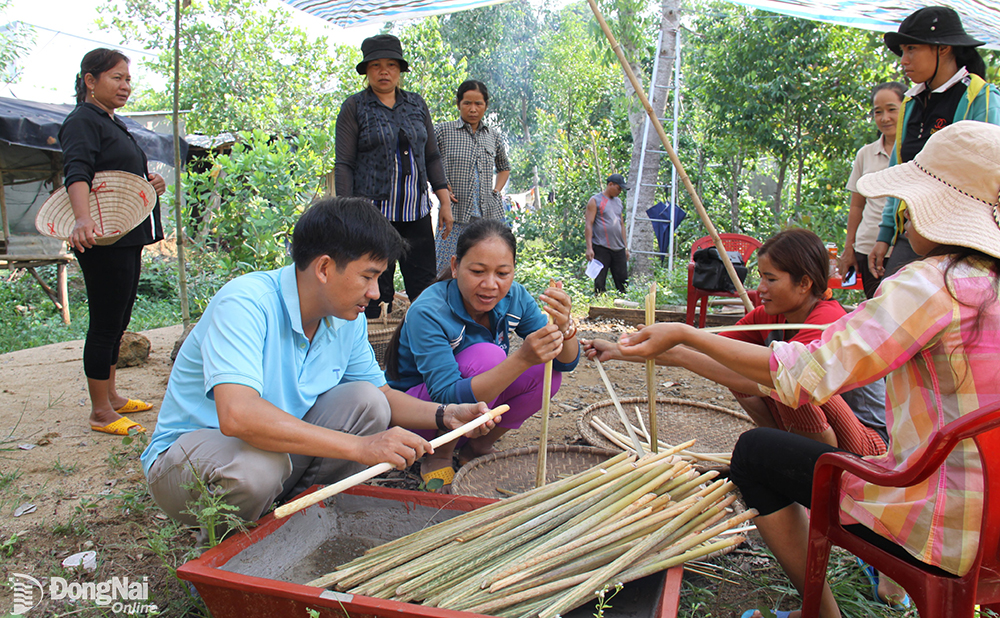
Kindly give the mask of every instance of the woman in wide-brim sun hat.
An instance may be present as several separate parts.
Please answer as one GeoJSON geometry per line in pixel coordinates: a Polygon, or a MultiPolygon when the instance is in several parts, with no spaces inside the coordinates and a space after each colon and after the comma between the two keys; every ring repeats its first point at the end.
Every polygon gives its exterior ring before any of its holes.
{"type": "MultiPolygon", "coordinates": [[[[716,336],[679,324],[658,324],[621,337],[622,353],[650,357],[678,344],[690,345],[769,390],[784,403],[822,402],[844,389],[886,378],[888,451],[882,456],[864,458],[890,470],[902,470],[924,451],[932,436],[947,424],[984,407],[1000,404],[1000,304],[998,292],[1000,273],[1000,127],[964,120],[936,132],[913,161],[862,177],[857,187],[866,197],[893,196],[907,203],[905,230],[915,250],[925,255],[883,282],[873,298],[834,323],[811,345],[777,342],[768,349],[716,336]]],[[[962,577],[973,567],[980,547],[985,479],[975,441],[962,441],[939,468],[923,482],[908,488],[878,487],[846,474],[841,483],[841,517],[850,531],[902,559],[962,577]]],[[[742,434],[733,453],[731,478],[739,487],[747,506],[758,510],[757,528],[794,583],[804,581],[812,474],[818,456],[835,449],[806,438],[761,427],[742,434]]],[[[827,618],[841,616],[828,585],[822,595],[820,616],[827,618]]]]}
{"type": "Polygon", "coordinates": [[[115,435],[128,435],[129,431],[146,431],[143,427],[124,415],[149,410],[152,405],[119,394],[116,388],[116,367],[121,339],[128,325],[138,289],[142,248],[163,238],[158,197],[166,189],[162,176],[148,172],[146,156],[115,112],[127,103],[131,90],[128,58],[117,50],[98,48],[84,55],[76,82],[77,107],[67,116],[59,132],[59,141],[63,156],[64,181],[75,220],[68,241],[75,254],[86,284],[90,320],[83,353],[84,368],[92,406],[89,420],[92,430],[115,435]],[[90,199],[93,191],[101,192],[100,182],[95,185],[95,174],[114,170],[128,172],[148,180],[156,194],[146,197],[156,203],[144,220],[128,232],[91,216],[90,199]],[[120,235],[112,244],[102,244],[103,234],[120,235]]]}
{"type": "MultiPolygon", "coordinates": [[[[976,48],[984,44],[966,33],[958,13],[949,7],[932,6],[917,10],[902,22],[897,32],[885,33],[884,38],[885,45],[900,58],[901,67],[913,86],[906,91],[899,112],[900,121],[889,166],[910,161],[924,146],[930,136],[947,126],[963,120],[974,120],[1000,125],[1000,89],[986,82],[986,65],[976,48]]],[[[869,256],[869,271],[877,278],[892,274],[904,265],[919,258],[902,235],[902,206],[897,198],[886,199],[877,240],[869,256]],[[885,259],[890,245],[894,245],[892,255],[885,259]]]]}

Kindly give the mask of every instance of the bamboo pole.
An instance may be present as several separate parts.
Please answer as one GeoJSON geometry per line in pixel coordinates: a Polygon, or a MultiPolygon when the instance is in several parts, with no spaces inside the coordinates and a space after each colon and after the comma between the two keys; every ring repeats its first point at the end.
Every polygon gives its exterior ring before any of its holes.
{"type": "Polygon", "coordinates": [[[595,356],[594,360],[611,399],[626,429],[633,444],[634,449],[640,458],[646,456],[639,439],[635,434],[619,401],[613,387],[601,362],[595,356]]]}
{"type": "Polygon", "coordinates": [[[823,331],[829,328],[833,324],[813,324],[796,323],[792,324],[747,324],[705,328],[700,330],[704,332],[718,333],[735,332],[763,331],[780,330],[816,330],[823,331]]]}
{"type": "MultiPolygon", "coordinates": [[[[392,464],[386,463],[380,463],[308,495],[288,503],[275,510],[275,518],[280,519],[313,505],[325,499],[372,478],[393,468],[392,464]]],[[[438,448],[485,424],[510,408],[505,403],[496,408],[488,411],[471,421],[430,441],[432,448],[438,448]]]]}
{"type": "MultiPolygon", "coordinates": [[[[656,401],[655,360],[649,358],[645,363],[648,400],[649,428],[649,440],[650,448],[653,453],[658,453],[658,434],[657,427],[658,421],[656,411],[656,401]]],[[[650,284],[649,293],[646,298],[645,313],[646,326],[650,326],[655,323],[655,305],[657,286],[655,281],[650,284]]]]}
{"type": "MultiPolygon", "coordinates": [[[[551,390],[553,366],[553,361],[549,360],[544,364],[540,435],[539,442],[539,450],[537,460],[535,486],[537,488],[543,486],[546,482],[547,454],[548,425],[551,401],[551,390]]],[[[551,324],[553,320],[550,314],[548,318],[548,323],[551,324]]]]}
{"type": "MultiPolygon", "coordinates": [[[[182,169],[180,150],[179,121],[180,75],[180,28],[181,0],[175,0],[174,39],[174,73],[172,118],[173,126],[174,166],[174,205],[176,244],[177,250],[179,293],[181,305],[182,323],[186,328],[190,323],[190,317],[186,273],[184,241],[184,230],[182,213],[183,195],[181,179],[182,169]]],[[[185,7],[190,4],[190,0],[185,0],[185,7]]]]}
{"type": "Polygon", "coordinates": [[[702,222],[712,238],[722,260],[724,266],[748,312],[753,309],[753,305],[735,271],[720,237],[692,183],[672,146],[671,142],[636,76],[607,23],[595,0],[587,0],[601,28],[609,42],[636,94],[646,111],[678,175],[691,198],[702,222]]]}

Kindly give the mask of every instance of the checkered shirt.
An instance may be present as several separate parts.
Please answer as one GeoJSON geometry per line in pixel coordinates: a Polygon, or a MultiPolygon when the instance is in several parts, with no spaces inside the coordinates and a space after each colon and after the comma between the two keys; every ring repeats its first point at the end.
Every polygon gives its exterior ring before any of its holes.
{"type": "MultiPolygon", "coordinates": [[[[772,344],[771,368],[776,397],[787,405],[798,406],[805,402],[823,403],[836,393],[886,377],[889,448],[885,455],[865,458],[890,469],[902,469],[921,456],[932,435],[949,423],[983,406],[1000,401],[1000,307],[986,263],[961,263],[951,270],[948,283],[958,300],[949,293],[943,276],[948,258],[938,257],[912,263],[881,284],[876,296],[833,324],[820,339],[809,344],[779,342],[772,344]],[[980,316],[979,334],[973,330],[983,300],[988,301],[980,316]]],[[[877,487],[845,473],[841,506],[845,522],[860,523],[900,545],[919,560],[960,576],[970,570],[978,549],[983,499],[983,472],[975,443],[968,439],[957,446],[941,468],[922,483],[910,488],[877,487]]]]}
{"type": "Polygon", "coordinates": [[[476,186],[478,184],[478,211],[483,218],[503,219],[506,214],[499,196],[494,194],[494,172],[510,171],[510,166],[502,137],[498,131],[481,122],[477,131],[473,133],[469,124],[461,120],[436,124],[435,131],[445,170],[451,189],[458,201],[452,205],[456,223],[467,223],[474,214],[476,186]],[[478,183],[476,177],[478,170],[478,183]]]}

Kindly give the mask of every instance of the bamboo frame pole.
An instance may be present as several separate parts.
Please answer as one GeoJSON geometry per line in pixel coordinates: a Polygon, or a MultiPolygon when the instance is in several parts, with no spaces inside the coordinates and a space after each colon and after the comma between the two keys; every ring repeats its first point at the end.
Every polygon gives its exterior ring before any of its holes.
{"type": "MultiPolygon", "coordinates": [[[[535,487],[537,488],[546,484],[547,453],[548,425],[550,411],[551,399],[551,390],[553,366],[553,361],[549,360],[544,364],[543,379],[543,386],[541,416],[541,424],[539,442],[539,448],[536,467],[536,472],[535,487]]],[[[548,319],[548,324],[553,322],[551,314],[548,319]]]]}
{"type": "MultiPolygon", "coordinates": [[[[392,469],[392,465],[384,462],[368,468],[313,493],[288,503],[275,510],[275,518],[280,519],[320,502],[325,499],[392,469]]],[[[496,408],[488,411],[475,419],[430,441],[432,448],[438,448],[485,424],[509,409],[505,403],[496,408]]]]}
{"type": "Polygon", "coordinates": [[[5,247],[10,247],[10,232],[7,209],[6,204],[3,173],[3,170],[0,170],[0,223],[1,229],[4,239],[5,247]]]}
{"type": "Polygon", "coordinates": [[[810,330],[808,329],[823,331],[829,328],[833,324],[813,324],[795,323],[793,324],[749,324],[715,327],[700,329],[704,332],[718,333],[733,332],[763,331],[780,330],[810,330]]]}
{"type": "MultiPolygon", "coordinates": [[[[645,363],[648,400],[649,428],[649,440],[650,448],[653,453],[658,453],[658,433],[657,429],[658,421],[656,411],[656,403],[655,360],[649,358],[645,363]]],[[[649,293],[646,298],[645,313],[646,326],[651,326],[655,321],[655,305],[657,286],[655,281],[650,284],[649,293]]]]}
{"type": "Polygon", "coordinates": [[[618,399],[613,387],[601,362],[596,357],[594,359],[601,377],[608,391],[614,405],[624,425],[633,444],[634,449],[640,458],[646,456],[640,441],[636,435],[618,399]]]}
{"type": "MultiPolygon", "coordinates": [[[[659,119],[655,113],[643,89],[607,23],[595,0],[587,1],[618,59],[637,96],[645,109],[677,173],[694,204],[700,218],[713,240],[721,257],[728,255],[717,230],[708,216],[703,204],[671,144],[659,119]]],[[[731,261],[725,256],[722,262],[748,312],[753,309],[753,305],[736,273],[731,261]]]]}
{"type": "MultiPolygon", "coordinates": [[[[183,195],[181,177],[182,173],[180,149],[179,122],[180,74],[180,30],[181,0],[175,0],[174,39],[174,72],[172,120],[173,128],[174,162],[174,203],[176,246],[177,251],[179,295],[181,305],[182,323],[186,328],[190,323],[190,316],[187,285],[184,240],[184,230],[182,213],[183,195]]],[[[190,5],[190,0],[184,0],[186,6],[190,5]]]]}

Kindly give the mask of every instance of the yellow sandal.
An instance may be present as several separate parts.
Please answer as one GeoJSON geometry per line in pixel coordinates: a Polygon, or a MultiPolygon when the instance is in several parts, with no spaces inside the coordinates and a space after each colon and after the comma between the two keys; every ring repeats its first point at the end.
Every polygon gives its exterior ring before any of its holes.
{"type": "Polygon", "coordinates": [[[140,400],[129,399],[125,405],[114,411],[122,415],[133,413],[145,412],[152,409],[153,405],[140,400]]]}

